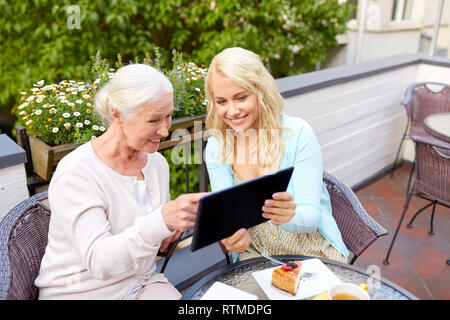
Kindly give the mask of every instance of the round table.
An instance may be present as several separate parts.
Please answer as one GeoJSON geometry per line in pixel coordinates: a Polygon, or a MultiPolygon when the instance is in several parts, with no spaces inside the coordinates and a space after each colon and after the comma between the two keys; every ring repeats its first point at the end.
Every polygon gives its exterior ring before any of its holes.
{"type": "MultiPolygon", "coordinates": [[[[223,283],[255,295],[261,300],[269,300],[264,292],[260,287],[252,275],[253,272],[276,266],[276,264],[262,257],[259,257],[228,265],[213,272],[189,288],[182,296],[182,300],[199,300],[217,280],[223,283]]],[[[418,298],[404,289],[393,283],[381,277],[379,279],[379,285],[374,288],[369,288],[368,292],[372,300],[417,300],[418,298]]],[[[352,265],[346,264],[324,259],[319,259],[343,282],[348,282],[356,284],[367,283],[369,279],[372,275],[361,269],[352,265]]],[[[296,260],[303,260],[313,258],[302,256],[276,256],[274,257],[285,262],[296,260]]]]}
{"type": "Polygon", "coordinates": [[[437,138],[450,143],[450,113],[436,113],[438,114],[433,114],[429,116],[424,119],[425,129],[429,134],[437,138]]]}

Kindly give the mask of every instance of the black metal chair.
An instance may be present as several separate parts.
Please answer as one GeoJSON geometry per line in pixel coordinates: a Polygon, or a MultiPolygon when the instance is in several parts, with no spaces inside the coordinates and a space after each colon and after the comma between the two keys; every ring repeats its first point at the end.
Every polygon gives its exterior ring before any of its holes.
{"type": "Polygon", "coordinates": [[[385,258],[382,263],[389,265],[389,257],[410,202],[412,195],[430,201],[427,205],[417,211],[406,227],[412,228],[412,224],[418,215],[432,205],[432,209],[429,234],[434,235],[433,225],[435,210],[437,204],[450,208],[450,143],[446,143],[441,140],[439,144],[435,144],[433,140],[427,137],[421,136],[412,136],[411,139],[415,141],[416,159],[416,164],[417,170],[416,179],[411,190],[408,194],[404,208],[392,240],[385,258]]]}

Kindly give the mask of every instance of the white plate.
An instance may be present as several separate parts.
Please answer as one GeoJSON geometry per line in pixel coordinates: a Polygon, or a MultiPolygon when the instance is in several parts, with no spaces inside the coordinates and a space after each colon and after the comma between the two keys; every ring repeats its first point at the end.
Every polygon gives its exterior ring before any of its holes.
{"type": "Polygon", "coordinates": [[[317,258],[302,260],[301,272],[314,272],[315,274],[309,277],[301,278],[300,281],[299,287],[295,296],[277,288],[271,284],[272,274],[273,270],[280,266],[251,273],[252,275],[270,300],[294,300],[310,298],[318,294],[329,290],[333,286],[341,282],[337,276],[323,263],[317,258]]]}
{"type": "Polygon", "coordinates": [[[201,298],[200,300],[258,300],[257,296],[254,295],[233,287],[220,282],[215,282],[201,298]]]}

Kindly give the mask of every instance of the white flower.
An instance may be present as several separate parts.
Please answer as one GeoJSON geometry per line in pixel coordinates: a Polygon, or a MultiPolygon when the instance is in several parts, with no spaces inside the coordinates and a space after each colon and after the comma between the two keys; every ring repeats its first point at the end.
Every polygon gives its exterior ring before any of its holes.
{"type": "Polygon", "coordinates": [[[26,123],[26,125],[30,125],[33,121],[32,120],[28,120],[26,123]]]}
{"type": "Polygon", "coordinates": [[[69,80],[69,83],[75,83],[77,81],[71,80],[69,80]]]}
{"type": "Polygon", "coordinates": [[[59,130],[60,129],[56,127],[55,126],[52,130],[53,133],[57,133],[59,130]]]}
{"type": "Polygon", "coordinates": [[[80,128],[83,127],[83,124],[79,122],[77,124],[76,122],[76,127],[80,128]]]}
{"type": "Polygon", "coordinates": [[[94,126],[93,124],[92,129],[96,131],[99,130],[99,126],[95,125],[94,126]]]}
{"type": "Polygon", "coordinates": [[[104,132],[106,130],[105,127],[101,126],[99,128],[100,131],[104,132]]]}
{"type": "Polygon", "coordinates": [[[35,96],[33,95],[29,96],[26,100],[26,101],[30,102],[34,100],[35,96]]]}
{"type": "Polygon", "coordinates": [[[40,103],[44,100],[43,99],[39,97],[40,98],[36,99],[36,102],[40,103]]]}
{"type": "Polygon", "coordinates": [[[26,92],[21,92],[21,95],[26,95],[26,92]]]}
{"type": "Polygon", "coordinates": [[[44,80],[41,80],[37,82],[36,85],[38,86],[42,86],[44,84],[44,80]]]}
{"type": "Polygon", "coordinates": [[[69,118],[70,117],[70,113],[66,113],[68,112],[64,113],[63,114],[64,119],[65,118],[69,118]]]}
{"type": "Polygon", "coordinates": [[[39,109],[35,111],[35,114],[38,115],[42,114],[42,110],[40,109],[39,109]]]}
{"type": "Polygon", "coordinates": [[[75,106],[76,105],[72,102],[68,102],[67,105],[73,107],[71,106],[75,106]]]}
{"type": "Polygon", "coordinates": [[[196,87],[195,89],[197,92],[201,92],[201,89],[196,87]]]}
{"type": "Polygon", "coordinates": [[[91,140],[95,140],[97,138],[94,134],[92,137],[91,135],[91,140]]]}
{"type": "Polygon", "coordinates": [[[65,123],[64,126],[67,130],[68,129],[71,127],[71,124],[69,123],[65,123]]]}
{"type": "Polygon", "coordinates": [[[90,123],[90,121],[89,120],[85,120],[84,123],[85,125],[89,125],[90,123]]]}
{"type": "Polygon", "coordinates": [[[22,115],[27,111],[22,111],[18,113],[20,114],[18,115],[22,115]]]}
{"type": "Polygon", "coordinates": [[[53,114],[57,112],[57,109],[53,108],[52,107],[49,111],[49,113],[53,114]]]}
{"type": "Polygon", "coordinates": [[[90,97],[91,96],[87,94],[83,94],[82,97],[86,99],[89,99],[90,97]]]}
{"type": "Polygon", "coordinates": [[[90,103],[85,104],[90,107],[92,104],[90,103]]]}
{"type": "Polygon", "coordinates": [[[79,99],[75,101],[78,105],[79,104],[83,103],[83,100],[79,99]]]}
{"type": "Polygon", "coordinates": [[[76,115],[77,117],[81,115],[80,112],[77,111],[73,113],[75,117],[76,115]]]}

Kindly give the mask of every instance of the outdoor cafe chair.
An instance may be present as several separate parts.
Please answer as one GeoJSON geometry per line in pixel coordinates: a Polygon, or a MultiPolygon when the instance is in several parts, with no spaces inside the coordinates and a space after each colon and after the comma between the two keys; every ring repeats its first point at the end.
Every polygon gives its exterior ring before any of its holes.
{"type": "MultiPolygon", "coordinates": [[[[352,190],[340,180],[329,173],[323,171],[323,181],[329,193],[332,207],[332,214],[337,224],[342,236],[344,242],[347,248],[353,255],[350,264],[354,264],[357,258],[376,240],[382,236],[387,235],[387,230],[377,223],[365,210],[352,190]]],[[[229,262],[229,253],[219,241],[220,246],[229,262]]]]}
{"type": "MultiPolygon", "coordinates": [[[[38,298],[38,288],[33,284],[39,273],[40,266],[48,241],[48,233],[50,217],[51,214],[50,209],[40,202],[48,198],[48,192],[44,191],[26,199],[10,210],[0,223],[0,300],[34,300],[38,298]]],[[[164,269],[175,250],[177,244],[179,239],[169,245],[163,253],[159,252],[158,256],[165,258],[164,265],[164,269]]]]}

